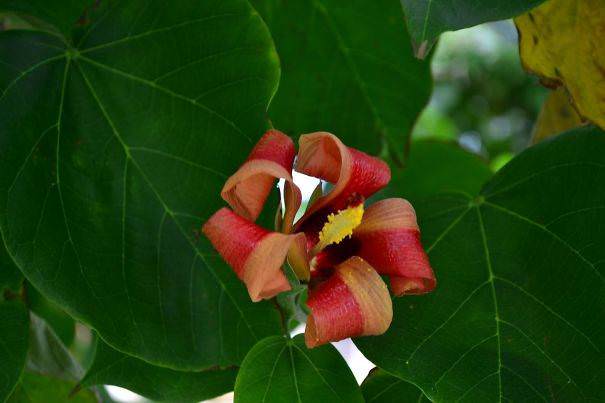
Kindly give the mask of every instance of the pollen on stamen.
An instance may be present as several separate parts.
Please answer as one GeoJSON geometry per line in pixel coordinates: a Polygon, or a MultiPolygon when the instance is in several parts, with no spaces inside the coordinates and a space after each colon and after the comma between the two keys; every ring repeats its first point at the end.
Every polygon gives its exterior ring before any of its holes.
{"type": "Polygon", "coordinates": [[[361,223],[364,211],[363,203],[358,204],[328,215],[327,220],[319,234],[319,241],[313,249],[313,254],[317,253],[329,245],[333,244],[337,244],[353,234],[353,230],[361,223]]]}

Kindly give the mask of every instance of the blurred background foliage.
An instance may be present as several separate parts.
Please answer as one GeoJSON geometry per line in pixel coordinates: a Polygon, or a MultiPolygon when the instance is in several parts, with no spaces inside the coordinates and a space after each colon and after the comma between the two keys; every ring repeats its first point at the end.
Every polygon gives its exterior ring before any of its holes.
{"type": "Polygon", "coordinates": [[[526,73],[522,67],[518,51],[517,32],[511,20],[485,24],[463,30],[442,34],[433,55],[432,68],[435,83],[431,101],[418,120],[413,133],[413,139],[434,138],[457,141],[462,147],[479,155],[488,160],[495,171],[529,144],[533,125],[549,90],[541,86],[537,78],[526,73]]]}

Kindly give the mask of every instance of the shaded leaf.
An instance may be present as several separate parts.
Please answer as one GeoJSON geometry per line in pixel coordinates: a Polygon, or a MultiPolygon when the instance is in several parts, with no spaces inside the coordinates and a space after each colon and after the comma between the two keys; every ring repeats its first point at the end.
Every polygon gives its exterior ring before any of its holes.
{"type": "Polygon", "coordinates": [[[431,400],[481,402],[509,400],[571,401],[604,400],[605,334],[603,320],[605,313],[605,188],[605,138],[600,130],[592,127],[574,130],[526,150],[497,173],[472,201],[464,197],[441,197],[417,206],[424,242],[437,278],[437,288],[433,293],[421,296],[394,299],[394,319],[389,331],[382,336],[355,340],[363,353],[378,366],[419,386],[431,400]]]}
{"type": "Polygon", "coordinates": [[[35,17],[55,26],[62,33],[68,35],[76,23],[87,7],[93,4],[95,0],[55,0],[51,2],[44,0],[0,0],[0,11],[8,11],[35,17]]]}
{"type": "Polygon", "coordinates": [[[28,372],[25,372],[19,383],[6,403],[35,403],[39,402],[50,403],[95,403],[98,401],[95,395],[92,391],[83,391],[71,397],[69,397],[71,391],[76,382],[72,382],[44,376],[28,372]]]}
{"type": "Polygon", "coordinates": [[[385,371],[375,367],[369,374],[363,382],[361,388],[366,403],[376,402],[385,403],[395,402],[406,403],[430,402],[418,387],[401,379],[389,374],[385,371]]]}
{"type": "Polygon", "coordinates": [[[252,0],[253,4],[269,26],[279,54],[283,72],[278,91],[270,106],[269,115],[276,128],[296,137],[300,134],[322,130],[336,134],[348,145],[372,154],[379,154],[386,145],[398,159],[402,159],[413,124],[430,97],[432,86],[429,63],[416,60],[413,56],[400,5],[397,0],[376,0],[371,5],[361,0],[343,2],[336,0],[309,0],[293,2],[284,2],[280,0],[252,0]]]}
{"type": "Polygon", "coordinates": [[[62,309],[39,293],[31,284],[28,284],[26,295],[29,309],[37,315],[45,320],[58,336],[63,344],[67,346],[71,345],[74,339],[75,333],[75,320],[62,309]]]}
{"type": "Polygon", "coordinates": [[[226,177],[241,163],[266,126],[265,111],[278,79],[278,62],[268,31],[258,15],[245,0],[209,1],[184,0],[176,7],[167,7],[163,1],[132,0],[113,7],[105,1],[79,39],[77,49],[65,49],[57,38],[36,32],[14,31],[0,32],[0,87],[3,91],[0,108],[0,223],[8,248],[22,271],[41,293],[96,330],[113,346],[153,363],[180,369],[202,369],[217,365],[225,366],[239,363],[256,340],[279,332],[278,314],[268,303],[251,304],[243,285],[199,233],[200,224],[222,205],[219,194],[226,177]]]}
{"type": "Polygon", "coordinates": [[[476,194],[487,179],[491,177],[492,173],[486,162],[476,155],[464,150],[454,143],[431,140],[422,140],[413,142],[406,165],[402,168],[392,165],[392,179],[387,188],[379,194],[378,199],[389,197],[403,197],[411,201],[415,205],[428,197],[447,192],[472,194],[476,194]]]}
{"type": "Polygon", "coordinates": [[[361,392],[351,371],[344,360],[331,344],[311,349],[306,348],[303,335],[299,335],[292,339],[277,336],[266,338],[255,345],[247,355],[239,371],[235,387],[235,403],[254,402],[281,402],[285,401],[312,402],[364,402],[361,392]]]}
{"type": "Polygon", "coordinates": [[[8,301],[0,302],[0,401],[4,401],[10,395],[18,381],[25,364],[28,345],[28,338],[29,322],[25,306],[19,301],[8,301]]]}
{"type": "Polygon", "coordinates": [[[550,86],[557,85],[564,85],[580,115],[605,129],[605,87],[603,83],[605,76],[605,52],[601,51],[605,38],[605,32],[602,27],[605,22],[605,3],[600,0],[549,0],[539,7],[514,19],[519,33],[521,59],[525,69],[542,77],[543,81],[550,86]]]}
{"type": "Polygon", "coordinates": [[[3,298],[3,291],[7,289],[13,292],[17,292],[21,286],[23,281],[23,276],[14,263],[12,259],[8,254],[1,239],[0,240],[0,302],[3,298]]]}
{"type": "Polygon", "coordinates": [[[80,383],[81,387],[87,387],[106,384],[120,386],[151,399],[158,401],[198,402],[204,400],[213,398],[233,390],[237,369],[233,368],[221,370],[209,370],[198,372],[191,372],[177,371],[152,365],[143,361],[117,351],[106,344],[102,340],[98,340],[96,353],[93,363],[80,383]]]}
{"type": "Polygon", "coordinates": [[[570,103],[568,94],[562,86],[551,92],[544,103],[533,130],[532,141],[534,144],[547,138],[578,126],[582,125],[582,120],[570,103]]]}
{"type": "Polygon", "coordinates": [[[405,13],[408,28],[415,46],[417,56],[422,58],[426,56],[440,34],[444,32],[466,28],[486,22],[506,19],[520,14],[542,3],[544,0],[422,0],[400,0],[405,13]]]}

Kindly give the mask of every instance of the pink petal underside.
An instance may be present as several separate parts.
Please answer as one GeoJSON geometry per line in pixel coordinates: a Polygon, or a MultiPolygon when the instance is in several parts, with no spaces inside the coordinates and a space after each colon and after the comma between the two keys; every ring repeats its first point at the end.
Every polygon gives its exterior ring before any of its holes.
{"type": "Polygon", "coordinates": [[[227,208],[222,208],[213,215],[204,225],[202,230],[214,247],[245,284],[252,300],[257,301],[271,298],[281,292],[292,289],[281,269],[289,251],[294,244],[304,242],[304,234],[294,234],[290,235],[267,231],[233,212],[227,208]]]}
{"type": "Polygon", "coordinates": [[[393,292],[397,295],[422,293],[431,291],[436,286],[436,280],[427,255],[422,246],[415,213],[410,203],[403,199],[392,198],[379,201],[366,209],[361,225],[354,230],[353,237],[357,248],[354,253],[364,259],[374,267],[378,273],[390,275],[393,292]]]}
{"type": "Polygon", "coordinates": [[[333,273],[324,281],[310,289],[307,303],[311,310],[307,323],[305,338],[306,344],[310,348],[333,341],[341,340],[345,338],[366,335],[376,335],[384,333],[390,325],[392,318],[392,303],[386,286],[380,277],[369,264],[359,257],[352,257],[335,268],[333,273]]]}
{"type": "Polygon", "coordinates": [[[334,211],[347,207],[352,198],[367,198],[388,184],[391,174],[388,165],[379,159],[352,148],[345,146],[335,135],[325,132],[319,132],[300,136],[299,143],[299,152],[296,166],[296,170],[307,175],[316,177],[334,184],[334,188],[326,195],[317,199],[308,209],[296,226],[297,230],[312,215],[322,209],[334,211]]]}
{"type": "Polygon", "coordinates": [[[276,130],[267,131],[253,149],[246,161],[226,182],[221,192],[223,198],[236,213],[252,221],[258,218],[271,191],[274,187],[276,179],[282,178],[286,180],[287,185],[290,195],[286,204],[286,218],[283,225],[289,232],[294,216],[300,205],[301,199],[300,191],[293,181],[291,174],[292,167],[295,155],[295,149],[294,144],[288,136],[276,130]]]}

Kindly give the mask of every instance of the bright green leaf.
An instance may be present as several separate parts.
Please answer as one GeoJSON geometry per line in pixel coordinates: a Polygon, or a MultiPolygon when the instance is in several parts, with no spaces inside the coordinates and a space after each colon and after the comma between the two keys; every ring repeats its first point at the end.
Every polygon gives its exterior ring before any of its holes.
{"type": "Polygon", "coordinates": [[[74,49],[65,49],[57,38],[42,33],[19,31],[0,32],[0,150],[0,225],[9,250],[19,267],[39,291],[80,320],[94,327],[110,345],[153,363],[180,369],[202,369],[217,365],[225,366],[239,363],[255,341],[279,332],[278,314],[269,303],[251,303],[245,288],[198,231],[202,223],[223,204],[218,195],[226,177],[235,171],[266,127],[265,110],[278,82],[278,60],[267,29],[259,16],[245,0],[209,1],[183,0],[178,7],[167,7],[164,1],[133,0],[112,8],[104,1],[74,49]]]}
{"type": "Polygon", "coordinates": [[[197,402],[215,397],[233,390],[237,369],[233,368],[221,370],[209,370],[197,372],[183,372],[155,366],[138,359],[118,352],[99,339],[94,360],[87,373],[79,384],[84,387],[106,384],[120,386],[151,399],[159,401],[197,402]]]}
{"type": "Polygon", "coordinates": [[[18,301],[6,301],[0,303],[0,402],[5,401],[12,391],[18,381],[25,364],[28,346],[28,337],[29,323],[27,311],[23,304],[18,301]]]}
{"type": "Polygon", "coordinates": [[[446,31],[457,30],[477,25],[485,22],[506,19],[516,16],[542,3],[545,0],[400,0],[405,13],[408,28],[415,46],[418,57],[422,58],[426,56],[440,34],[446,31]]]}
{"type": "Polygon", "coordinates": [[[402,20],[402,10],[397,0],[376,0],[371,3],[361,0],[344,2],[337,0],[308,0],[292,2],[277,0],[252,0],[253,4],[269,26],[279,54],[283,71],[279,89],[271,104],[269,115],[275,127],[293,136],[314,131],[328,131],[338,135],[347,145],[378,155],[386,144],[395,156],[402,158],[414,122],[428,101],[432,87],[429,63],[416,60],[413,56],[409,38],[402,20]]]}
{"type": "Polygon", "coordinates": [[[605,399],[605,327],[605,205],[605,137],[600,130],[592,127],[572,131],[526,150],[497,173],[473,200],[462,197],[439,198],[416,206],[425,245],[437,278],[437,289],[428,295],[394,299],[394,321],[384,336],[363,338],[356,341],[365,355],[380,367],[417,385],[434,401],[486,402],[531,400],[542,401],[599,401],[605,399]]]}
{"type": "Polygon", "coordinates": [[[32,16],[44,21],[54,26],[62,33],[68,35],[76,24],[87,8],[95,2],[94,0],[53,0],[52,2],[47,0],[0,0],[0,11],[6,11],[15,12],[27,16],[32,16]]]}
{"type": "Polygon", "coordinates": [[[393,402],[408,403],[423,403],[430,402],[422,392],[414,385],[401,379],[389,374],[383,370],[375,368],[362,383],[361,388],[366,403],[388,403],[393,402]]]}
{"type": "Polygon", "coordinates": [[[306,349],[303,335],[298,335],[293,339],[277,336],[266,338],[255,345],[247,355],[239,371],[235,386],[235,403],[258,402],[326,402],[344,402],[348,403],[363,402],[361,392],[351,371],[344,360],[332,345],[326,345],[312,349],[306,349]]]}
{"type": "Polygon", "coordinates": [[[15,389],[15,390],[6,403],[36,403],[40,402],[49,403],[98,403],[97,396],[91,391],[82,391],[74,396],[69,397],[71,391],[74,386],[75,382],[71,382],[44,376],[28,372],[26,372],[15,389]]]}

